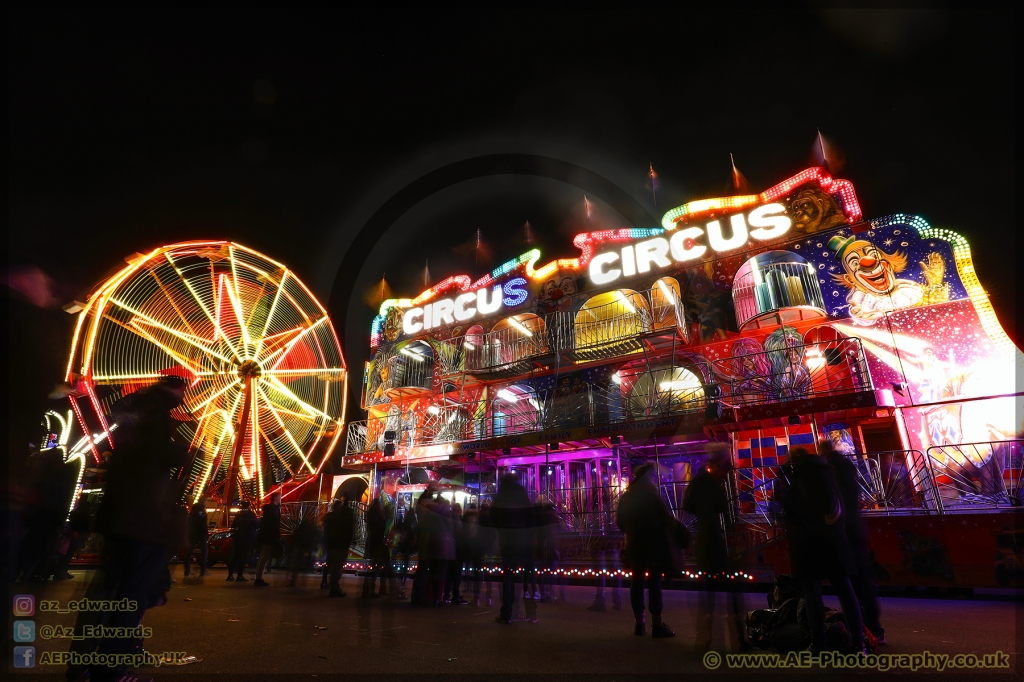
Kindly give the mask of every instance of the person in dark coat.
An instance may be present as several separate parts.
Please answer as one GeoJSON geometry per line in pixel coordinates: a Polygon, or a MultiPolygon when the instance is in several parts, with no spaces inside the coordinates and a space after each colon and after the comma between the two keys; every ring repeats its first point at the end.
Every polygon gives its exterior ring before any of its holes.
{"type": "Polygon", "coordinates": [[[340,587],[344,566],[348,559],[350,547],[354,537],[355,523],[355,514],[349,503],[349,495],[346,491],[333,503],[331,511],[324,517],[324,535],[327,554],[327,563],[330,579],[330,591],[328,596],[334,598],[347,596],[340,587]]]}
{"type": "MultiPolygon", "coordinates": [[[[365,512],[365,519],[367,536],[365,550],[365,555],[368,565],[363,587],[362,598],[367,599],[381,597],[375,590],[377,579],[382,573],[386,550],[385,534],[386,522],[382,505],[379,497],[373,500],[365,512]]],[[[382,578],[381,585],[381,591],[385,591],[382,578]]]]}
{"type": "Polygon", "coordinates": [[[195,503],[190,511],[188,521],[189,544],[185,554],[184,563],[184,572],[186,577],[191,574],[191,562],[194,549],[198,544],[201,559],[200,570],[200,576],[205,576],[207,572],[208,554],[208,536],[209,532],[207,519],[206,502],[205,497],[201,497],[195,503]]]}
{"type": "Polygon", "coordinates": [[[854,593],[849,575],[855,570],[851,549],[845,533],[842,500],[833,471],[824,458],[798,447],[790,450],[789,485],[783,505],[793,577],[800,581],[803,589],[806,613],[814,651],[825,651],[825,611],[822,599],[822,581],[828,578],[839,599],[853,643],[853,651],[860,652],[864,647],[864,636],[860,605],[854,593]]]}
{"type": "Polygon", "coordinates": [[[274,492],[271,497],[271,503],[263,507],[256,543],[261,548],[257,565],[257,573],[254,585],[261,587],[270,585],[263,578],[264,571],[273,557],[280,552],[281,530],[281,501],[282,497],[280,492],[274,492]]]}
{"type": "Polygon", "coordinates": [[[251,556],[260,525],[260,520],[251,509],[249,500],[243,500],[240,505],[240,510],[232,522],[232,535],[231,556],[228,566],[228,572],[227,581],[246,582],[249,580],[243,574],[251,556]]]}
{"type": "Polygon", "coordinates": [[[873,571],[867,530],[861,514],[860,489],[857,467],[848,457],[836,451],[830,440],[824,440],[819,443],[819,450],[833,470],[842,500],[844,528],[851,549],[854,570],[850,577],[853,588],[861,607],[864,624],[876,638],[878,644],[885,644],[885,633],[880,623],[880,608],[872,577],[873,571]]]}
{"type": "MultiPolygon", "coordinates": [[[[135,609],[101,614],[102,624],[111,628],[133,628],[140,625],[147,608],[165,603],[170,584],[168,559],[171,548],[181,547],[186,540],[187,511],[180,503],[183,492],[174,473],[181,473],[189,462],[188,443],[177,438],[177,422],[170,412],[182,404],[187,386],[180,377],[165,377],[156,383],[121,399],[112,406],[112,417],[117,425],[113,440],[114,450],[108,466],[104,496],[96,518],[97,531],[104,534],[103,569],[85,596],[91,599],[127,600],[137,605],[135,609]]],[[[83,652],[93,649],[104,655],[122,655],[135,653],[140,645],[139,640],[118,637],[73,642],[72,651],[83,652]]],[[[121,662],[118,666],[94,665],[89,667],[90,680],[103,681],[120,679],[127,674],[127,665],[121,662]]],[[[78,631],[93,620],[89,615],[81,614],[76,627],[78,631]]],[[[83,672],[71,667],[68,672],[70,680],[83,672]]]]}
{"type": "Polygon", "coordinates": [[[533,519],[532,506],[527,491],[519,482],[515,475],[507,474],[500,481],[498,492],[495,496],[490,516],[494,527],[497,531],[499,550],[501,556],[503,584],[501,610],[495,621],[504,624],[511,623],[515,601],[515,571],[522,568],[526,563],[527,554],[533,551],[534,528],[530,527],[533,519]]]}
{"type": "Polygon", "coordinates": [[[630,599],[635,618],[634,635],[641,636],[646,634],[644,594],[645,586],[649,594],[649,609],[653,620],[652,636],[658,638],[675,636],[674,631],[662,619],[662,580],[665,573],[671,571],[670,536],[676,522],[662,500],[654,480],[654,470],[652,465],[644,464],[635,469],[633,482],[620,498],[616,518],[617,525],[626,537],[626,551],[632,572],[630,591],[630,599]]]}
{"type": "Polygon", "coordinates": [[[683,510],[697,518],[696,549],[697,567],[704,577],[704,589],[699,596],[697,619],[697,645],[699,649],[710,650],[717,593],[723,590],[729,603],[728,615],[729,629],[735,646],[741,649],[749,648],[745,634],[744,615],[745,611],[741,593],[728,589],[725,576],[731,569],[723,526],[728,510],[728,500],[723,486],[731,468],[731,454],[728,446],[721,443],[712,443],[707,448],[707,458],[704,465],[695,474],[686,489],[683,505],[683,510]]]}

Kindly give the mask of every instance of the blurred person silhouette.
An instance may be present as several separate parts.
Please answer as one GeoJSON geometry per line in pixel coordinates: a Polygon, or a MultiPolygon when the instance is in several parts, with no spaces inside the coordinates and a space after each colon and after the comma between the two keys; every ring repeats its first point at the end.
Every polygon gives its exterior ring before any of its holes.
{"type": "Polygon", "coordinates": [[[857,467],[850,458],[837,451],[830,440],[822,440],[819,444],[819,451],[832,468],[842,500],[844,528],[851,550],[852,560],[850,580],[860,606],[864,624],[876,639],[878,644],[886,644],[884,628],[880,624],[880,608],[872,576],[873,568],[867,530],[861,512],[860,487],[857,467]]]}
{"type": "Polygon", "coordinates": [[[480,584],[482,565],[482,556],[479,552],[480,518],[480,511],[476,503],[470,503],[463,516],[465,543],[465,563],[468,579],[472,583],[473,599],[468,603],[473,606],[479,606],[480,584]]]}
{"type": "Polygon", "coordinates": [[[432,510],[434,494],[436,490],[430,483],[427,488],[417,499],[415,511],[417,522],[416,532],[417,562],[417,568],[413,578],[411,605],[421,607],[428,606],[432,604],[429,594],[429,579],[428,575],[435,560],[437,541],[437,516],[432,510]]]}
{"type": "Polygon", "coordinates": [[[327,553],[327,566],[329,573],[329,598],[345,597],[346,593],[341,589],[344,567],[347,561],[355,530],[355,514],[349,503],[350,497],[348,492],[343,492],[339,498],[334,501],[331,510],[324,518],[324,537],[327,553]]]}
{"type": "Polygon", "coordinates": [[[473,605],[480,606],[481,582],[483,582],[486,606],[493,606],[493,584],[492,573],[484,565],[486,558],[494,553],[497,543],[497,533],[493,525],[491,504],[489,500],[485,500],[479,508],[476,524],[475,537],[473,544],[473,563],[475,576],[473,605]]]}
{"type": "Polygon", "coordinates": [[[25,535],[18,554],[18,564],[14,573],[17,580],[46,580],[53,571],[58,558],[58,543],[62,534],[67,508],[75,483],[72,468],[63,465],[62,449],[54,447],[41,449],[30,456],[26,464],[27,474],[25,517],[25,535]]]}
{"type": "Polygon", "coordinates": [[[393,558],[399,562],[397,599],[402,600],[407,599],[405,591],[411,555],[416,545],[416,515],[402,499],[396,509],[395,515],[393,549],[393,558]]]}
{"type": "Polygon", "coordinates": [[[460,591],[462,583],[463,569],[467,561],[469,552],[467,544],[468,540],[461,506],[457,503],[450,506],[455,548],[455,558],[449,565],[445,593],[445,602],[457,605],[467,605],[469,602],[463,598],[460,591]]]}
{"type": "Polygon", "coordinates": [[[811,650],[817,653],[825,650],[825,610],[822,598],[822,581],[828,578],[839,599],[848,630],[851,636],[853,653],[864,651],[864,631],[860,605],[854,592],[849,576],[854,568],[852,552],[845,533],[842,498],[835,479],[835,473],[822,456],[809,454],[805,449],[798,447],[790,450],[790,464],[783,469],[790,481],[783,504],[792,572],[802,586],[805,610],[812,640],[811,650]]]}
{"type": "Polygon", "coordinates": [[[244,576],[245,568],[249,564],[260,525],[260,520],[252,510],[249,500],[243,500],[240,504],[240,510],[232,521],[232,536],[231,554],[228,566],[227,581],[247,582],[248,578],[244,576]]]}
{"type": "Polygon", "coordinates": [[[363,584],[362,595],[363,599],[377,598],[382,595],[376,591],[377,578],[381,578],[381,591],[386,592],[382,572],[384,567],[386,548],[385,535],[386,521],[382,504],[378,496],[370,503],[365,512],[366,539],[365,552],[365,557],[367,561],[367,569],[363,584]]]}
{"type": "Polygon", "coordinates": [[[526,555],[532,551],[533,530],[530,526],[532,519],[532,506],[527,492],[514,474],[506,474],[501,480],[492,507],[490,517],[497,534],[502,572],[502,601],[500,611],[495,621],[502,624],[509,624],[513,620],[515,601],[515,589],[517,574],[526,563],[526,555]]]}
{"type": "Polygon", "coordinates": [[[208,535],[209,531],[207,522],[206,497],[200,497],[193,505],[189,513],[188,524],[189,544],[185,553],[184,564],[184,573],[187,578],[191,573],[191,563],[194,550],[198,545],[201,559],[200,568],[200,577],[207,575],[208,555],[208,535]]]}
{"type": "Polygon", "coordinates": [[[281,529],[281,502],[282,496],[280,491],[275,491],[271,496],[271,502],[263,506],[256,542],[259,548],[259,557],[257,563],[256,579],[253,584],[259,587],[270,586],[263,578],[268,565],[273,558],[280,553],[281,529]]]}
{"type": "Polygon", "coordinates": [[[707,457],[704,465],[696,472],[688,485],[684,496],[683,510],[697,518],[696,543],[696,555],[698,570],[704,575],[703,589],[699,595],[696,629],[698,650],[706,651],[711,649],[718,592],[725,592],[727,603],[727,629],[735,647],[744,650],[751,648],[745,636],[745,613],[742,594],[730,589],[726,576],[731,569],[724,526],[728,516],[728,501],[724,486],[732,466],[730,447],[723,443],[710,443],[706,449],[707,457]]]}
{"type": "Polygon", "coordinates": [[[449,577],[449,565],[455,560],[455,545],[454,528],[449,501],[444,496],[439,494],[432,503],[427,506],[427,516],[433,515],[433,521],[435,532],[435,557],[430,570],[430,598],[433,606],[442,606],[444,602],[444,596],[449,577]]]}
{"type": "Polygon", "coordinates": [[[314,514],[300,508],[301,517],[292,535],[289,550],[289,566],[290,574],[287,587],[296,587],[300,571],[312,568],[312,564],[315,557],[316,548],[322,542],[321,531],[314,514]]]}
{"type": "Polygon", "coordinates": [[[646,631],[644,592],[646,586],[649,596],[649,608],[652,618],[652,636],[656,638],[673,637],[676,633],[662,619],[662,585],[663,575],[671,570],[671,534],[676,523],[661,497],[654,479],[654,466],[645,463],[634,470],[634,480],[620,498],[616,517],[617,525],[626,537],[626,552],[632,573],[630,589],[630,599],[635,619],[634,635],[644,636],[646,631]]]}
{"type": "MultiPolygon", "coordinates": [[[[560,582],[556,576],[560,556],[558,539],[559,539],[560,524],[557,512],[554,506],[546,496],[540,495],[537,502],[538,506],[537,515],[537,559],[540,571],[541,591],[540,596],[542,603],[549,603],[556,600],[553,591],[554,586],[560,582]]],[[[561,595],[563,602],[565,598],[565,586],[562,582],[561,589],[561,595]]]]}
{"type": "Polygon", "coordinates": [[[68,570],[75,555],[86,545],[91,529],[91,522],[92,506],[90,502],[80,498],[68,519],[68,546],[58,562],[54,572],[54,580],[61,580],[69,579],[73,577],[68,570]]]}
{"type": "MultiPolygon", "coordinates": [[[[136,609],[98,614],[80,614],[75,627],[79,632],[88,624],[132,628],[140,625],[147,608],[166,603],[166,594],[170,587],[168,560],[171,550],[185,543],[187,535],[187,511],[182,504],[184,475],[189,459],[187,440],[179,439],[176,433],[177,422],[170,412],[182,405],[187,385],[180,377],[164,377],[160,381],[118,400],[111,407],[111,418],[117,425],[114,449],[108,466],[103,500],[97,513],[96,528],[104,535],[103,567],[90,585],[85,598],[96,599],[127,600],[136,604],[136,609]]],[[[142,641],[129,638],[102,637],[94,640],[79,640],[72,643],[71,651],[119,655],[139,653],[142,641]]],[[[85,670],[70,666],[67,672],[68,679],[88,679],[101,682],[124,679],[146,680],[150,678],[128,672],[126,663],[114,666],[94,665],[85,670]]]]}

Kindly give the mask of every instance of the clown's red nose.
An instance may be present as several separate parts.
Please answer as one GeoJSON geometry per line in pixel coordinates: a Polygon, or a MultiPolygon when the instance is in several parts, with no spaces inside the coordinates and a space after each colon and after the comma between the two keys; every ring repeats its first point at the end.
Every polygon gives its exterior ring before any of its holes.
{"type": "Polygon", "coordinates": [[[860,259],[859,263],[860,267],[866,269],[873,268],[876,264],[878,262],[877,259],[866,257],[860,259]]]}

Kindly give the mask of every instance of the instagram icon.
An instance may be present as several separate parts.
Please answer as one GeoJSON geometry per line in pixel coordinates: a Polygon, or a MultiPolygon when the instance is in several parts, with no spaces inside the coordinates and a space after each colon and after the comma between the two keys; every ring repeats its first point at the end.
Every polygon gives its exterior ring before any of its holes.
{"type": "Polygon", "coordinates": [[[34,595],[26,595],[15,595],[13,601],[13,614],[17,617],[32,617],[35,613],[35,600],[34,595]]]}

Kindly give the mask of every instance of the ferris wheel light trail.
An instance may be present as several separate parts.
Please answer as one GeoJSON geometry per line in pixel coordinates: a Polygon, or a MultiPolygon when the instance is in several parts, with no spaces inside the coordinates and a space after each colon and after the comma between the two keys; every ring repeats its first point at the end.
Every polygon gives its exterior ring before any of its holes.
{"type": "MultiPolygon", "coordinates": [[[[311,473],[315,473],[313,468],[302,452],[302,449],[294,439],[292,434],[278,413],[277,409],[273,407],[273,403],[264,395],[267,404],[270,410],[301,457],[306,466],[311,473]]],[[[258,391],[263,394],[262,388],[258,391]]],[[[267,442],[271,442],[269,438],[267,442]]]]}
{"type": "MultiPolygon", "coordinates": [[[[167,376],[180,376],[188,382],[183,408],[171,414],[178,422],[176,429],[196,454],[187,479],[187,497],[195,501],[210,491],[229,515],[237,495],[258,505],[268,492],[318,472],[337,446],[342,433],[346,371],[337,336],[322,306],[303,283],[282,265],[240,245],[222,241],[197,241],[162,247],[136,260],[98,287],[79,311],[66,380],[83,386],[70,400],[83,431],[111,439],[105,414],[117,400],[167,376]],[[93,387],[104,385],[101,401],[93,387]]],[[[93,448],[94,459],[100,460],[93,439],[87,439],[78,450],[93,448]]]]}
{"type": "Polygon", "coordinates": [[[277,285],[275,295],[266,319],[264,325],[262,332],[257,342],[254,352],[254,357],[259,357],[262,347],[263,342],[267,338],[267,333],[271,321],[275,312],[283,290],[285,280],[287,279],[289,273],[286,269],[277,285]]]}
{"type": "Polygon", "coordinates": [[[332,417],[326,413],[310,405],[296,396],[281,382],[274,376],[268,378],[268,385],[275,390],[282,393],[293,400],[302,407],[306,409],[311,416],[319,415],[329,420],[334,421],[332,417]]]}
{"type": "MultiPolygon", "coordinates": [[[[276,369],[277,365],[285,358],[295,345],[300,340],[308,333],[312,331],[329,318],[325,315],[309,326],[301,330],[295,337],[295,338],[288,342],[283,354],[278,359],[273,366],[272,369],[276,369]]],[[[260,364],[262,365],[269,361],[269,357],[260,364]]]]}
{"type": "Polygon", "coordinates": [[[212,316],[203,303],[201,297],[196,293],[188,279],[184,276],[171,257],[167,253],[165,256],[177,273],[202,310],[213,325],[218,338],[223,339],[237,360],[242,360],[237,350],[231,342],[229,338],[223,331],[220,326],[219,321],[212,316]]]}

